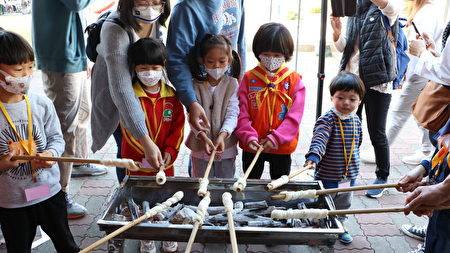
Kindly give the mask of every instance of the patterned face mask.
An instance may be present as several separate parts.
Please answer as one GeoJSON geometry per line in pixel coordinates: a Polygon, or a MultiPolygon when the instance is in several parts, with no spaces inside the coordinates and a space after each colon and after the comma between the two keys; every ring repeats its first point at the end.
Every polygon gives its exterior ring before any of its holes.
{"type": "Polygon", "coordinates": [[[0,70],[0,73],[5,77],[5,81],[1,80],[0,81],[0,86],[1,86],[7,91],[14,94],[20,94],[18,95],[27,94],[27,91],[28,92],[32,78],[32,75],[23,77],[14,77],[5,72],[0,70]]]}
{"type": "Polygon", "coordinates": [[[210,69],[205,66],[205,72],[214,79],[217,80],[218,80],[227,72],[228,68],[229,67],[220,68],[210,69]]]}
{"type": "Polygon", "coordinates": [[[149,70],[151,71],[145,71],[137,72],[138,79],[146,86],[149,87],[151,87],[155,85],[159,82],[162,77],[162,72],[161,70],[157,71],[149,70]]]}
{"type": "Polygon", "coordinates": [[[285,61],[285,58],[283,57],[276,57],[259,55],[260,61],[261,59],[261,64],[265,67],[271,72],[280,68],[285,61]]]}
{"type": "Polygon", "coordinates": [[[133,16],[138,19],[146,23],[152,23],[159,19],[162,13],[161,9],[165,6],[163,5],[155,5],[153,6],[138,6],[133,8],[133,16]]]}

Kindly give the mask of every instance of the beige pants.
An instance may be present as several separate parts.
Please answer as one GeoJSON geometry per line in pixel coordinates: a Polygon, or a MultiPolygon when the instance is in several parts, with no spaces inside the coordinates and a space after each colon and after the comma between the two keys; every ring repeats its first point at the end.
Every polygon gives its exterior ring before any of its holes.
{"type": "MultiPolygon", "coordinates": [[[[42,77],[46,94],[53,102],[60,122],[65,144],[65,150],[62,156],[87,158],[88,154],[88,139],[87,130],[89,122],[90,112],[90,102],[87,85],[87,76],[86,72],[70,73],[67,74],[54,72],[42,71],[42,77]]],[[[60,171],[60,182],[63,191],[68,192],[73,163],[59,163],[60,171]]]]}

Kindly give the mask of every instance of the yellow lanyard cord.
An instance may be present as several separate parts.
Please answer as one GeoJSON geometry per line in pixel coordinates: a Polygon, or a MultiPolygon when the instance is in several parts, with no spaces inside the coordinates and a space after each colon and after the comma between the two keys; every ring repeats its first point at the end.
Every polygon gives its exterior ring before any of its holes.
{"type": "MultiPolygon", "coordinates": [[[[28,98],[25,94],[24,96],[27,107],[28,127],[28,148],[26,144],[26,143],[19,134],[12,120],[4,106],[2,102],[0,100],[0,108],[8,122],[13,131],[19,140],[20,143],[28,155],[31,155],[32,149],[32,141],[33,137],[32,132],[32,121],[31,108],[30,103],[28,98]]],[[[36,181],[36,175],[33,168],[32,167],[32,172],[33,180],[36,181]]]]}
{"type": "MultiPolygon", "coordinates": [[[[276,79],[272,81],[266,76],[255,70],[250,71],[263,81],[268,85],[257,93],[256,100],[258,107],[262,104],[263,100],[267,98],[267,105],[269,121],[269,130],[271,133],[274,119],[274,114],[276,102],[277,95],[282,101],[286,103],[288,110],[292,104],[292,100],[287,94],[283,93],[276,88],[278,84],[291,74],[294,72],[289,70],[279,77],[276,76],[286,67],[284,63],[275,74],[276,79]],[[274,96],[271,103],[270,99],[270,95],[274,96]],[[273,87],[268,86],[270,84],[273,84],[273,87]]],[[[266,68],[259,63],[260,68],[261,68],[267,72],[266,68]]]]}
{"type": "Polygon", "coordinates": [[[345,171],[344,178],[347,177],[349,165],[351,161],[354,150],[355,142],[355,122],[352,118],[352,133],[353,131],[352,138],[352,142],[350,152],[350,153],[347,157],[347,152],[345,138],[344,132],[342,124],[342,122],[339,117],[338,120],[340,128],[341,136],[343,144],[344,151],[345,167],[345,171]]]}

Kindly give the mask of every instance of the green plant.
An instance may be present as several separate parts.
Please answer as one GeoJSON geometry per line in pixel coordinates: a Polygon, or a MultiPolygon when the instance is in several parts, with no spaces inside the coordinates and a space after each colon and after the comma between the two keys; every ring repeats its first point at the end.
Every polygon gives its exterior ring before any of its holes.
{"type": "Polygon", "coordinates": [[[289,11],[288,11],[287,15],[287,19],[290,20],[297,20],[298,18],[298,13],[291,10],[289,11]]]}
{"type": "Polygon", "coordinates": [[[313,8],[312,8],[310,12],[314,14],[322,13],[321,12],[321,7],[315,7],[313,8]]]}

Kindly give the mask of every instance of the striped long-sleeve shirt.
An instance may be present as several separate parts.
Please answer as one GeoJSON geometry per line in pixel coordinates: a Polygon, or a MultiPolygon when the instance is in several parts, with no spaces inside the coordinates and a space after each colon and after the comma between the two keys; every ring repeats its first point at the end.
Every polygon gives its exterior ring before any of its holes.
{"type": "Polygon", "coordinates": [[[337,115],[331,110],[318,119],[315,125],[312,139],[309,151],[306,155],[306,160],[314,161],[317,165],[315,174],[318,179],[331,180],[341,180],[345,178],[354,179],[357,177],[359,170],[359,150],[362,140],[362,133],[361,122],[358,116],[354,115],[352,118],[341,120],[345,139],[345,147],[347,154],[347,160],[350,155],[353,137],[354,139],[354,147],[350,162],[348,166],[348,172],[346,169],[343,140],[340,128],[339,119],[337,115]]]}

